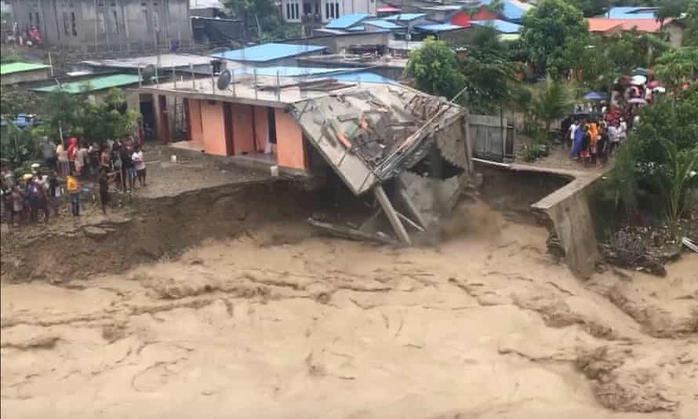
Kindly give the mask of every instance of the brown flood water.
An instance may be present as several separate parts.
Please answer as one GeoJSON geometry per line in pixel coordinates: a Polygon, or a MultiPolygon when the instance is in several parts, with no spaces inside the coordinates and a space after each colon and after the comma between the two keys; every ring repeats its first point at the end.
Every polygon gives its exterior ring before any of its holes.
{"type": "Polygon", "coordinates": [[[545,253],[546,232],[540,227],[503,221],[498,215],[479,208],[449,226],[462,231],[437,247],[394,248],[306,235],[305,227],[271,226],[234,240],[207,242],[184,253],[181,258],[138,267],[122,275],[102,276],[58,287],[45,282],[2,284],[2,323],[1,414],[3,418],[400,418],[697,418],[698,402],[698,256],[688,255],[669,267],[667,279],[629,272],[608,271],[582,283],[545,253]]]}

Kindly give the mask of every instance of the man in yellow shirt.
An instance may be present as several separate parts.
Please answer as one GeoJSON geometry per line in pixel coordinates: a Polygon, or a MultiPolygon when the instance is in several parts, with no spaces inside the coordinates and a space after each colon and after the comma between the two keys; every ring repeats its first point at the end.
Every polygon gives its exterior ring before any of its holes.
{"type": "Polygon", "coordinates": [[[71,170],[70,173],[66,179],[66,188],[70,196],[71,204],[71,210],[74,217],[78,217],[80,214],[80,188],[79,183],[75,175],[74,171],[71,170]]]}

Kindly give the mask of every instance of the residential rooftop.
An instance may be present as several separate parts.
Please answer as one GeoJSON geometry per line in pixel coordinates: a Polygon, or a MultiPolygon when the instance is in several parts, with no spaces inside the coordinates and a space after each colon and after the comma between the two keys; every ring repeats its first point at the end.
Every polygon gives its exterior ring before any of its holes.
{"type": "Polygon", "coordinates": [[[507,34],[520,33],[522,26],[520,25],[502,20],[475,20],[470,22],[471,25],[484,26],[490,26],[494,28],[498,32],[507,34]]]}
{"type": "Polygon", "coordinates": [[[162,54],[159,56],[147,56],[130,58],[116,59],[90,60],[86,60],[81,63],[94,67],[104,67],[113,68],[132,69],[143,68],[149,65],[157,65],[162,68],[168,69],[177,68],[184,68],[192,65],[196,66],[207,65],[211,64],[211,57],[191,54],[162,54]]]}
{"type": "Polygon", "coordinates": [[[50,66],[41,63],[15,62],[14,63],[2,64],[0,66],[0,75],[6,75],[24,72],[40,70],[50,68],[50,66]]]}
{"type": "Polygon", "coordinates": [[[324,46],[306,45],[272,43],[268,43],[255,46],[213,54],[212,57],[234,61],[247,62],[256,62],[261,63],[312,53],[317,53],[328,48],[324,46]]]}
{"type": "Polygon", "coordinates": [[[435,24],[415,25],[415,29],[425,32],[434,33],[446,32],[458,30],[464,30],[465,28],[461,26],[454,25],[446,23],[441,23],[439,24],[435,24]]]}
{"type": "Polygon", "coordinates": [[[424,18],[426,17],[426,13],[408,13],[406,14],[399,14],[390,16],[385,18],[385,20],[396,22],[394,21],[404,21],[408,22],[424,18]]]}
{"type": "Polygon", "coordinates": [[[648,19],[655,20],[655,11],[659,9],[656,7],[612,7],[607,11],[606,16],[611,19],[648,19]]]}
{"type": "Polygon", "coordinates": [[[353,26],[361,22],[361,21],[366,18],[370,16],[365,13],[357,13],[355,14],[349,14],[333,20],[328,23],[325,27],[328,29],[348,29],[353,26]]]}
{"type": "Polygon", "coordinates": [[[32,91],[46,93],[62,90],[72,94],[80,93],[84,91],[89,92],[93,92],[118,87],[124,87],[138,83],[140,79],[139,75],[129,74],[115,74],[113,75],[95,77],[80,81],[53,85],[31,89],[32,91]]]}

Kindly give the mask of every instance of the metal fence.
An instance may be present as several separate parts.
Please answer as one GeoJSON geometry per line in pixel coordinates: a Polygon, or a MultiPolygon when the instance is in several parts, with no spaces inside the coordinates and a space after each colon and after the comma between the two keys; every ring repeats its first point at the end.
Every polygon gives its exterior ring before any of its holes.
{"type": "Polygon", "coordinates": [[[514,160],[514,146],[515,130],[513,124],[509,124],[507,118],[502,118],[498,116],[480,115],[470,115],[468,119],[470,136],[474,157],[499,162],[510,162],[514,160]]]}

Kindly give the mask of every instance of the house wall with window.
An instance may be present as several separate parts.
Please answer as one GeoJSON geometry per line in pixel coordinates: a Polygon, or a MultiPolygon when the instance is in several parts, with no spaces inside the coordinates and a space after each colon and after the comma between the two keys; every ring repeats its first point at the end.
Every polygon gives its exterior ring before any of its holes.
{"type": "Polygon", "coordinates": [[[188,12],[188,0],[13,0],[12,5],[15,19],[21,32],[32,26],[39,28],[44,44],[89,52],[98,51],[120,51],[124,50],[143,51],[154,51],[156,44],[161,48],[171,48],[175,44],[189,43],[191,39],[191,28],[188,12]]]}
{"type": "Polygon", "coordinates": [[[376,0],[281,0],[281,9],[282,15],[285,21],[291,23],[299,23],[318,22],[325,23],[343,16],[347,14],[362,13],[366,13],[372,15],[376,15],[376,0]]]}

